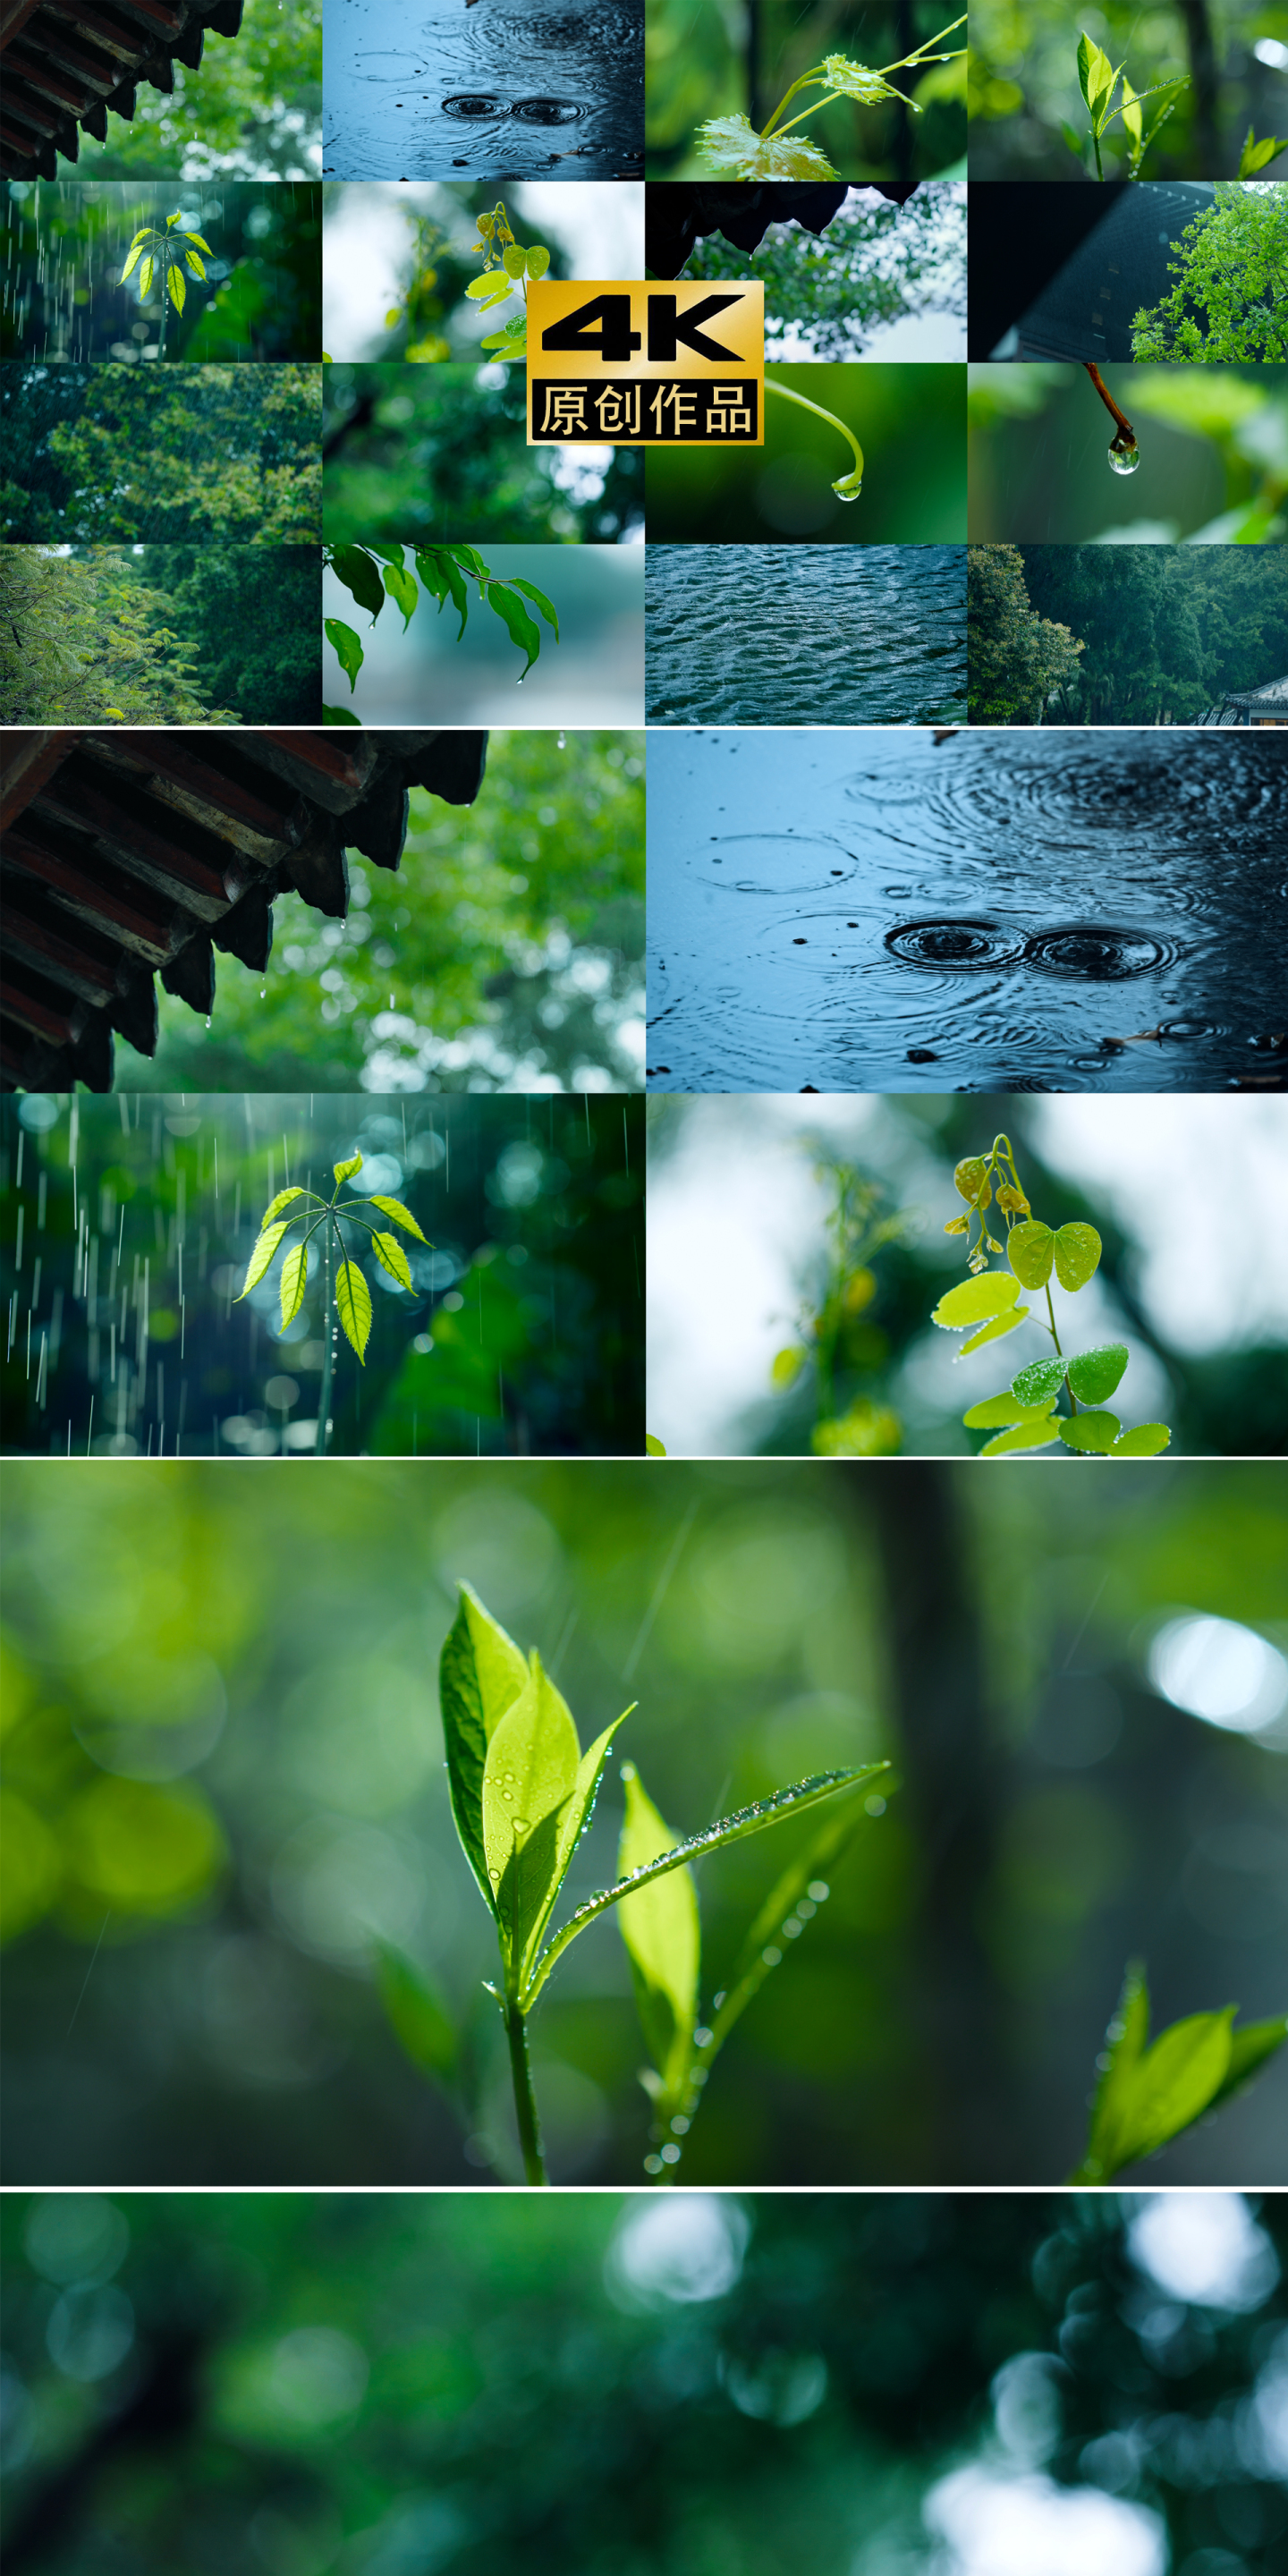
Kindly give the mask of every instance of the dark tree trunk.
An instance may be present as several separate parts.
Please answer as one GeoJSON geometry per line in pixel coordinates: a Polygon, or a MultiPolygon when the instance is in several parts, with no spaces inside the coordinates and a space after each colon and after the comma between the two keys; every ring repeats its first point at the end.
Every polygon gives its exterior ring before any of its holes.
{"type": "Polygon", "coordinates": [[[1215,179],[1218,175],[1217,101],[1218,79],[1214,40],[1207,0],[1179,0],[1185,24],[1194,94],[1194,124],[1195,142],[1200,162],[1199,177],[1215,179]]]}

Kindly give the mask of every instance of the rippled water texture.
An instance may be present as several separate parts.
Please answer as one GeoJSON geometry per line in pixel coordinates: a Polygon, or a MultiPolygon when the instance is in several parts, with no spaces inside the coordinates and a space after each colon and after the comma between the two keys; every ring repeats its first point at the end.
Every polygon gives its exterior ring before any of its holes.
{"type": "Polygon", "coordinates": [[[937,745],[932,734],[700,731],[649,736],[649,1069],[654,1087],[673,1091],[1214,1090],[1286,1065],[1270,1041],[1288,1025],[1288,739],[1275,735],[957,733],[937,745]]]}
{"type": "Polygon", "coordinates": [[[646,585],[646,698],[649,722],[780,724],[966,722],[965,548],[949,545],[842,547],[835,546],[649,545],[646,585]]]}
{"type": "Polygon", "coordinates": [[[642,0],[526,0],[519,10],[501,0],[448,0],[432,15],[394,5],[396,0],[325,0],[325,171],[335,178],[511,179],[550,176],[581,180],[640,175],[643,164],[642,0]]]}

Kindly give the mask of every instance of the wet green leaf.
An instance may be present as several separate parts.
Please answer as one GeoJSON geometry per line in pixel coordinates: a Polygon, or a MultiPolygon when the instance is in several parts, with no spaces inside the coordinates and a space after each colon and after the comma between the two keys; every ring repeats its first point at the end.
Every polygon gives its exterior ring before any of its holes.
{"type": "Polygon", "coordinates": [[[376,1945],[377,1989],[390,2025],[408,2059],[423,2072],[449,2080],[455,2072],[458,2055],[458,2037],[448,2014],[423,1972],[392,1946],[382,1942],[376,1945]]]}
{"type": "Polygon", "coordinates": [[[305,1194],[301,1186],[292,1185],[279,1192],[267,1207],[261,1220],[261,1228],[267,1226],[287,1204],[305,1194]]]}
{"type": "Polygon", "coordinates": [[[558,1888],[557,1855],[561,1816],[576,1787],[581,1756],[575,1727],[564,1700],[534,1656],[522,1691],[499,1722],[488,1743],[482,1782],[482,1828],[488,1878],[493,1890],[503,1955],[517,1969],[558,1888]]]}
{"type": "Polygon", "coordinates": [[[416,1220],[401,1202],[389,1195],[373,1195],[369,1204],[399,1224],[412,1234],[417,1241],[423,1244],[428,1243],[416,1220]]]}
{"type": "Polygon", "coordinates": [[[1148,2041],[1149,1997],[1144,1967],[1139,1961],[1128,1964],[1119,2001],[1106,2033],[1106,2048],[1092,2105],[1087,2154],[1074,2180],[1103,2180],[1112,2169],[1118,2140],[1124,2133],[1126,2111],[1136,2070],[1148,2041]]]}
{"type": "Polygon", "coordinates": [[[1013,1425],[1032,1417],[1049,1414],[1056,1400],[1053,1394],[1047,1401],[1036,1406],[1024,1405],[1010,1391],[979,1401],[962,1416],[965,1428],[992,1428],[1013,1425]]]}
{"type": "Polygon", "coordinates": [[[171,299],[178,311],[182,312],[186,298],[186,284],[181,268],[173,265],[167,268],[166,284],[171,299]]]}
{"type": "Polygon", "coordinates": [[[346,1159],[333,1165],[333,1176],[338,1185],[356,1175],[362,1168],[363,1157],[360,1151],[356,1151],[353,1155],[346,1159]]]}
{"type": "Polygon", "coordinates": [[[954,1185],[960,1195],[971,1205],[981,1204],[987,1205],[991,1199],[991,1182],[985,1195],[985,1185],[988,1165],[985,1157],[967,1157],[957,1163],[954,1172],[954,1185]]]}
{"type": "Polygon", "coordinates": [[[517,281],[523,277],[526,264],[526,254],[523,248],[515,244],[511,244],[502,253],[502,265],[506,275],[511,281],[517,281]]]}
{"type": "Polygon", "coordinates": [[[502,618],[512,639],[527,655],[522,678],[534,664],[540,653],[540,634],[538,628],[513,590],[500,582],[491,581],[486,592],[487,604],[502,618]]]}
{"type": "Polygon", "coordinates": [[[142,256],[142,246],[147,237],[147,232],[137,235],[131,247],[119,282],[123,283],[127,280],[142,256]]]}
{"type": "Polygon", "coordinates": [[[284,1257],[280,1281],[281,1328],[284,1332],[294,1320],[303,1302],[307,1281],[307,1245],[300,1244],[293,1247],[284,1257]]]}
{"type": "Polygon", "coordinates": [[[951,1329],[980,1323],[1003,1312],[1015,1304],[1019,1293],[1019,1282],[1006,1272],[986,1272],[956,1285],[942,1296],[933,1310],[931,1320],[942,1328],[951,1329]]]}
{"type": "Polygon", "coordinates": [[[1288,2035],[1288,2019],[1280,2016],[1246,2025],[1232,2032],[1229,2064],[1224,2079],[1212,2097],[1209,2108],[1215,2110],[1239,2092],[1258,2070],[1283,2044],[1288,2035]]]}
{"type": "Polygon", "coordinates": [[[323,704],[323,726],[335,726],[340,725],[361,727],[361,720],[352,711],[323,704]]]}
{"type": "Polygon", "coordinates": [[[252,1250],[245,1282],[236,1302],[240,1302],[259,1282],[267,1272],[290,1222],[288,1218],[263,1228],[252,1250]]]}
{"type": "Polygon", "coordinates": [[[1065,1362],[1058,1354],[1029,1364],[1012,1381],[1011,1391],[1018,1401],[1029,1408],[1040,1406],[1057,1398],[1065,1377],[1065,1362]]]}
{"type": "MultiPolygon", "coordinates": [[[[332,617],[324,619],[324,632],[336,652],[345,675],[349,678],[352,692],[356,685],[356,678],[364,660],[364,650],[357,633],[342,621],[332,617]]],[[[335,711],[333,720],[347,719],[347,711],[335,711]]]]}
{"type": "Polygon", "coordinates": [[[559,641],[559,625],[558,616],[553,604],[544,592],[525,579],[512,574],[509,578],[509,585],[534,603],[546,623],[552,627],[556,637],[559,641]]]}
{"type": "Polygon", "coordinates": [[[1026,1289],[1034,1290],[1044,1286],[1051,1274],[1054,1250],[1054,1237],[1051,1229],[1042,1222],[1030,1219],[1022,1221],[1013,1226],[1007,1238],[1007,1258],[1015,1275],[1026,1289]]]}
{"type": "MultiPolygon", "coordinates": [[[[701,1934],[697,1890],[690,1867],[675,1870],[619,1902],[618,1920],[630,1962],[637,2007],[645,2039],[667,2098],[677,2099],[684,2089],[698,2009],[701,1934]]],[[[675,1847],[676,1838],[646,1794],[634,1764],[622,1766],[626,1810],[618,1853],[618,1872],[623,1879],[675,1847]]]]}
{"type": "Polygon", "coordinates": [[[983,1459],[1019,1451],[1050,1446],[1059,1439],[1059,1424],[1054,1415],[1034,1412],[1014,1427],[1000,1432],[985,1444],[979,1454],[983,1459]]]}
{"type": "Polygon", "coordinates": [[[331,556],[331,566],[340,580],[361,606],[370,611],[373,621],[379,616],[386,597],[377,566],[369,552],[360,546],[350,544],[336,548],[331,556]]]}
{"type": "Polygon", "coordinates": [[[456,1617],[442,1649],[440,1664],[440,1705],[453,1816],[462,1847],[492,1913],[497,1905],[489,1878],[482,1823],[482,1782],[488,1744],[502,1717],[528,1683],[528,1666],[520,1649],[467,1585],[462,1584],[456,1617]]]}
{"type": "Polygon", "coordinates": [[[346,1258],[338,1264],[336,1279],[336,1305],[342,1329],[360,1361],[365,1364],[364,1356],[372,1319],[371,1296],[365,1276],[356,1263],[346,1258]]]}
{"type": "Polygon", "coordinates": [[[978,1329],[960,1345],[956,1357],[959,1361],[986,1344],[1017,1328],[1027,1320],[1030,1311],[1025,1305],[993,1318],[978,1329]]]}
{"type": "Polygon", "coordinates": [[[402,612],[404,633],[419,603],[419,591],[414,576],[399,564],[387,563],[383,575],[384,587],[402,612]]]}
{"type": "Polygon", "coordinates": [[[1069,1359],[1067,1371],[1070,1386],[1079,1403],[1100,1404],[1115,1392],[1128,1365],[1129,1354],[1125,1345],[1110,1344],[1096,1347],[1069,1359]]]}
{"type": "Polygon", "coordinates": [[[412,1291],[413,1284],[406,1255],[395,1237],[387,1233],[376,1231],[372,1237],[372,1243],[377,1257],[385,1271],[397,1281],[400,1287],[412,1291]]]}
{"type": "Polygon", "coordinates": [[[1157,1455],[1169,1446],[1171,1435],[1168,1426],[1156,1423],[1146,1423],[1124,1432],[1108,1455],[1120,1458],[1139,1458],[1157,1455]]]}
{"type": "Polygon", "coordinates": [[[1058,1282],[1066,1291],[1077,1292],[1088,1282],[1099,1265],[1102,1249],[1101,1239],[1095,1228],[1079,1221],[1063,1224],[1056,1232],[1054,1246],[1054,1265],[1058,1282]]]}
{"type": "Polygon", "coordinates": [[[1071,1451],[1089,1454],[1105,1454],[1112,1448],[1120,1433],[1121,1427],[1119,1418],[1108,1412],[1081,1412],[1076,1416],[1062,1419],[1059,1426],[1061,1440],[1071,1451]]]}
{"type": "Polygon", "coordinates": [[[1106,2177],[1162,2147],[1203,2114],[1226,2079],[1231,2055],[1231,2029],[1236,2005],[1217,2013],[1196,2014],[1172,2025],[1141,2055],[1122,2097],[1119,2128],[1097,2152],[1106,2166],[1106,2177]]]}

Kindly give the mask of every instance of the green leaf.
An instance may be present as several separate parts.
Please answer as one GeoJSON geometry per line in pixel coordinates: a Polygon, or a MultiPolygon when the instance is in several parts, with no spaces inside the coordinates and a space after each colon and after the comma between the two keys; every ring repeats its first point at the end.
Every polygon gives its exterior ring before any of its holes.
{"type": "Polygon", "coordinates": [[[792,1346],[778,1350],[771,1364],[770,1375],[772,1384],[778,1389],[786,1389],[795,1383],[806,1363],[808,1355],[804,1347],[792,1346]]]}
{"type": "Polygon", "coordinates": [[[267,1208],[261,1221],[261,1226],[267,1226],[284,1206],[305,1194],[301,1186],[294,1185],[284,1189],[276,1195],[267,1208]]]}
{"type": "Polygon", "coordinates": [[[822,1774],[797,1783],[724,1818],[692,1836],[627,1880],[590,1897],[556,1934],[538,1964],[528,1990],[527,2002],[534,2000],[560,1954],[591,1921],[639,1887],[712,1851],[761,1831],[859,1781],[871,1780],[891,1769],[888,1762],[822,1774]]]}
{"type": "Polygon", "coordinates": [[[139,274],[140,298],[141,302],[145,302],[149,296],[155,269],[155,260],[150,254],[143,259],[139,274]]]}
{"type": "Polygon", "coordinates": [[[390,546],[367,540],[366,550],[380,561],[401,569],[405,561],[405,545],[390,546]]]}
{"type": "Polygon", "coordinates": [[[252,1250],[245,1283],[236,1302],[240,1302],[259,1282],[268,1270],[291,1220],[283,1219],[273,1224],[264,1226],[252,1250]]]}
{"type": "Polygon", "coordinates": [[[1035,1411],[1014,1427],[1003,1431],[987,1442],[978,1454],[984,1458],[1053,1445],[1059,1437],[1059,1423],[1052,1414],[1035,1411]]]}
{"type": "Polygon", "coordinates": [[[186,284],[181,268],[172,265],[168,267],[166,275],[166,284],[171,299],[178,311],[182,312],[186,297],[186,284]]]}
{"type": "Polygon", "coordinates": [[[1083,139],[1067,121],[1061,120],[1060,130],[1067,147],[1076,158],[1081,161],[1084,148],[1083,139]]]}
{"type": "Polygon", "coordinates": [[[1013,1425],[1036,1415],[1045,1415],[1050,1412],[1056,1399],[1054,1395],[1038,1406],[1025,1406],[1009,1391],[974,1404],[962,1417],[966,1428],[990,1428],[1013,1425]]]}
{"type": "Polygon", "coordinates": [[[1066,1447],[1073,1451],[1086,1454],[1105,1454],[1112,1449],[1121,1429],[1119,1418],[1108,1412],[1081,1412],[1077,1416],[1062,1418],[1059,1424],[1059,1436],[1066,1447]]]}
{"type": "Polygon", "coordinates": [[[609,1725],[580,1758],[571,1794],[557,1819],[553,1863],[544,1896],[539,1897],[524,1928],[519,1974],[521,1983],[538,1950],[576,1848],[591,1819],[610,1748],[629,1710],[609,1725]]]}
{"type": "Polygon", "coordinates": [[[1019,1283],[1012,1275],[1000,1271],[985,1273],[958,1284],[945,1293],[932,1311],[931,1320],[945,1330],[976,1324],[1001,1313],[1015,1304],[1019,1293],[1019,1283]]]}
{"type": "Polygon", "coordinates": [[[450,549],[418,549],[415,556],[417,571],[422,581],[441,605],[449,595],[462,617],[457,641],[464,633],[468,615],[468,593],[458,565],[450,549]]]}
{"type": "Polygon", "coordinates": [[[1011,1392],[1021,1404],[1030,1409],[1052,1402],[1057,1398],[1065,1377],[1065,1362],[1058,1354],[1029,1364],[1012,1381],[1011,1392]]]}
{"type": "Polygon", "coordinates": [[[355,726],[361,728],[361,720],[352,711],[323,704],[323,726],[355,726]]]}
{"type": "Polygon", "coordinates": [[[1043,1286],[1050,1277],[1053,1262],[1054,1238],[1051,1228],[1038,1220],[1026,1220],[1013,1226],[1008,1235],[1006,1249],[1010,1267],[1025,1289],[1035,1290],[1043,1286]]]}
{"type": "Polygon", "coordinates": [[[528,247],[525,256],[528,275],[534,279],[540,279],[546,275],[550,264],[550,251],[543,246],[533,245],[528,247]]]}
{"type": "MultiPolygon", "coordinates": [[[[146,232],[137,235],[131,247],[124,267],[121,273],[120,283],[126,282],[142,255],[142,246],[148,237],[146,232]]],[[[146,293],[145,286],[142,291],[146,293]]]]}
{"type": "Polygon", "coordinates": [[[351,544],[335,548],[331,558],[331,568],[360,605],[371,612],[373,623],[380,613],[386,596],[376,564],[368,551],[356,545],[351,544]]]}
{"type": "Polygon", "coordinates": [[[360,1151],[355,1151],[353,1155],[343,1161],[333,1164],[333,1175],[337,1184],[341,1184],[345,1181],[354,1177],[362,1168],[363,1157],[360,1151]]]}
{"type": "MultiPolygon", "coordinates": [[[[365,657],[361,642],[356,632],[341,620],[329,617],[324,620],[324,632],[337,654],[343,670],[350,680],[351,692],[355,689],[357,675],[365,657]]],[[[335,711],[332,720],[358,721],[344,711],[335,711]]]]}
{"type": "Polygon", "coordinates": [[[1122,1434],[1108,1455],[1120,1458],[1137,1458],[1157,1455],[1169,1446],[1171,1435],[1169,1427],[1158,1423],[1145,1423],[1122,1434]]]}
{"type": "Polygon", "coordinates": [[[488,304],[506,300],[513,289],[511,279],[494,269],[466,282],[465,295],[472,301],[488,304]]]}
{"type": "Polygon", "coordinates": [[[734,1963],[724,2001],[713,2016],[712,2043],[701,2050],[702,2061],[708,2065],[742,2012],[786,1953],[781,1947],[785,1923],[809,1887],[836,1858],[864,1823],[874,1821],[868,1814],[866,1803],[850,1797],[841,1800],[816,1836],[812,1836],[772,1888],[747,1931],[734,1963]]]}
{"type": "Polygon", "coordinates": [[[526,256],[525,250],[517,244],[511,244],[502,251],[502,265],[507,278],[516,282],[522,278],[525,272],[526,256]]]}
{"type": "Polygon", "coordinates": [[[1102,1251],[1101,1237],[1091,1225],[1079,1222],[1063,1224],[1056,1232],[1054,1246],[1054,1264],[1058,1282],[1068,1292],[1078,1292],[1090,1279],[1099,1265],[1102,1251]]]}
{"type": "Polygon", "coordinates": [[[417,1241],[423,1244],[428,1243],[416,1220],[401,1202],[389,1195],[373,1195],[368,1203],[396,1222],[412,1234],[417,1241]]]}
{"type": "Polygon", "coordinates": [[[1278,138],[1272,135],[1260,140],[1254,139],[1254,130],[1251,124],[1242,149],[1237,176],[1241,179],[1250,178],[1288,148],[1288,140],[1278,138]]]}
{"type": "Polygon", "coordinates": [[[553,604],[543,592],[524,578],[511,575],[509,579],[510,585],[536,604],[541,615],[554,632],[559,641],[559,629],[558,616],[553,604]]]}
{"type": "Polygon", "coordinates": [[[458,2036],[444,2008],[422,1971],[391,1945],[381,1942],[376,1944],[377,1989],[390,2026],[409,2060],[423,2072],[448,2080],[455,2074],[458,2057],[458,2036]]]}
{"type": "Polygon", "coordinates": [[[336,1304],[341,1325],[360,1362],[365,1365],[364,1354],[371,1327],[372,1311],[370,1292],[365,1276],[357,1264],[346,1258],[338,1264],[336,1279],[336,1304]]]}
{"type": "MultiPolygon", "coordinates": [[[[685,1865],[620,1901],[617,1917],[630,1962],[638,2013],[646,2042],[668,2101],[677,2102],[685,2091],[698,2006],[701,1931],[696,1886],[691,1869],[685,1865]]],[[[623,1879],[675,1847],[675,1836],[645,1793],[634,1764],[624,1764],[625,1812],[616,1865],[623,1879]]]]}
{"type": "Polygon", "coordinates": [[[1125,2132],[1125,2114],[1137,2068],[1148,2041],[1149,1997],[1144,1966],[1138,1961],[1129,1963],[1117,2007],[1106,2032],[1106,2048],[1092,2105],[1087,2154],[1074,2180],[1104,2180],[1112,2167],[1118,2140],[1125,2132]]]}
{"type": "Polygon", "coordinates": [[[483,1833],[482,1786],[487,1747],[502,1717],[528,1683],[528,1667],[521,1651],[467,1584],[461,1584],[457,1614],[442,1650],[440,1662],[440,1704],[452,1811],[460,1842],[491,1912],[496,1913],[496,1902],[489,1878],[483,1833]]]}
{"type": "Polygon", "coordinates": [[[539,630],[514,592],[501,582],[491,581],[485,594],[487,603],[504,622],[512,639],[527,655],[521,679],[533,665],[540,654],[541,642],[539,630]]]}
{"type": "Polygon", "coordinates": [[[1098,45],[1084,32],[1081,36],[1076,57],[1080,87],[1085,101],[1094,116],[1098,100],[1111,89],[1115,77],[1109,59],[1098,45]]]}
{"type": "Polygon", "coordinates": [[[1110,2174],[1160,2149],[1203,2114],[1226,2079],[1231,2058],[1231,2027],[1237,2006],[1228,2006],[1222,2012],[1193,2015],[1170,2026],[1140,2058],[1123,2099],[1120,2130],[1111,2143],[1110,2174]]]}
{"type": "Polygon", "coordinates": [[[199,279],[204,280],[205,276],[205,267],[194,249],[189,248],[185,254],[190,272],[199,279]]]}
{"type": "Polygon", "coordinates": [[[384,588],[395,601],[402,614],[405,633],[419,602],[419,592],[414,576],[399,564],[387,563],[383,575],[384,588]]]}
{"type": "Polygon", "coordinates": [[[1066,1369],[1070,1386],[1078,1401],[1093,1405],[1101,1403],[1114,1393],[1128,1365],[1129,1353],[1125,1345],[1110,1344],[1096,1347],[1069,1359],[1066,1369]]]}
{"type": "Polygon", "coordinates": [[[182,208],[178,208],[174,213],[167,217],[166,224],[167,231],[175,225],[181,218],[182,208]]]}
{"type": "Polygon", "coordinates": [[[490,577],[488,567],[480,551],[471,544],[455,543],[440,549],[466,570],[481,580],[490,577]]]}
{"type": "Polygon", "coordinates": [[[303,1303],[307,1280],[307,1246],[303,1243],[293,1247],[284,1257],[280,1281],[281,1326],[283,1331],[293,1322],[303,1303]]]}
{"type": "Polygon", "coordinates": [[[198,232],[185,228],[184,238],[188,241],[196,244],[198,248],[209,256],[213,256],[212,247],[198,232]]]}
{"type": "Polygon", "coordinates": [[[488,1877],[493,1889],[503,1955],[509,1968],[517,1969],[558,1887],[557,1852],[561,1816],[576,1787],[581,1755],[575,1727],[565,1702],[534,1656],[524,1687],[498,1724],[488,1745],[482,1780],[482,1825],[488,1877]]]}
{"type": "Polygon", "coordinates": [[[1232,2032],[1229,2064],[1225,2077],[1208,2106],[1211,2111],[1220,2107],[1242,2089],[1288,2037],[1288,2020],[1282,2016],[1246,2025],[1232,2032]]]}
{"type": "Polygon", "coordinates": [[[405,1252],[394,1236],[378,1231],[373,1233],[372,1242],[377,1257],[385,1271],[394,1278],[402,1288],[412,1292],[413,1284],[405,1252]]]}
{"type": "Polygon", "coordinates": [[[1007,1313],[995,1317],[983,1325],[961,1344],[955,1356],[958,1361],[988,1343],[1019,1327],[1028,1319],[1030,1310],[1022,1305],[1007,1313]]]}
{"type": "Polygon", "coordinates": [[[657,1456],[664,1457],[668,1454],[663,1443],[652,1434],[645,1433],[645,1455],[650,1456],[657,1456]]]}

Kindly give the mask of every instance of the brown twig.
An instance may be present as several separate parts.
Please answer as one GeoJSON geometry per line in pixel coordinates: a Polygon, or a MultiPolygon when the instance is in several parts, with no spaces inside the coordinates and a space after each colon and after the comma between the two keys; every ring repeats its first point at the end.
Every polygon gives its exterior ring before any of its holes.
{"type": "Polygon", "coordinates": [[[1098,393],[1113,417],[1121,440],[1133,446],[1137,445],[1136,434],[1130,422],[1116,404],[1104,383],[1097,366],[1091,362],[1084,362],[1085,369],[1098,393]]]}

